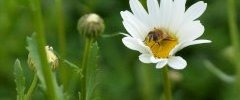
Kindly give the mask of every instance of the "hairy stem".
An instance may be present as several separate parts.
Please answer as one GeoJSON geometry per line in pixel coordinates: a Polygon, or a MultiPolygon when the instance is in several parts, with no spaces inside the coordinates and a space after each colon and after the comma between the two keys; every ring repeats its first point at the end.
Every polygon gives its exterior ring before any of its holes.
{"type": "Polygon", "coordinates": [[[88,61],[89,55],[90,47],[92,43],[92,39],[90,39],[86,38],[85,43],[84,51],[82,63],[81,69],[83,70],[83,77],[81,79],[81,100],[86,100],[86,79],[87,81],[86,77],[87,73],[86,69],[88,61]]]}

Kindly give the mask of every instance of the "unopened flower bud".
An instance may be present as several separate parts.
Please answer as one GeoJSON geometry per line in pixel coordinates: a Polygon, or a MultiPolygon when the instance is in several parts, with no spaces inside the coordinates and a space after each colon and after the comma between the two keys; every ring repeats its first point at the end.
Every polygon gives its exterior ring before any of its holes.
{"type": "MultiPolygon", "coordinates": [[[[53,49],[52,47],[46,46],[45,45],[46,56],[47,54],[47,59],[48,63],[52,66],[51,67],[53,70],[57,68],[58,66],[58,59],[56,55],[54,54],[53,49]]],[[[28,63],[31,69],[35,70],[36,64],[35,63],[30,54],[28,56],[28,63]]]]}
{"type": "Polygon", "coordinates": [[[58,59],[56,55],[55,55],[52,47],[46,46],[45,47],[45,48],[47,56],[48,63],[50,63],[53,70],[54,69],[58,67],[58,59]]]}
{"type": "Polygon", "coordinates": [[[99,37],[104,30],[105,28],[104,24],[104,20],[99,16],[97,14],[91,13],[93,14],[87,14],[83,16],[79,19],[77,28],[80,34],[88,38],[97,39],[95,38],[99,37]]]}

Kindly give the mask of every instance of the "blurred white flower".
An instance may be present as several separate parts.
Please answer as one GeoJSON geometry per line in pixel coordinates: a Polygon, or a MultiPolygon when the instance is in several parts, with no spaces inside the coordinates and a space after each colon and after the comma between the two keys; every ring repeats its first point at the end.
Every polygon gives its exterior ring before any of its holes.
{"type": "Polygon", "coordinates": [[[138,0],[130,0],[130,6],[132,13],[128,11],[121,11],[121,15],[123,19],[123,24],[125,28],[130,35],[126,34],[122,40],[125,46],[133,50],[139,51],[142,54],[139,56],[139,60],[144,63],[156,63],[156,68],[161,68],[168,64],[171,68],[176,69],[183,69],[187,66],[187,62],[183,58],[179,56],[175,56],[176,52],[188,46],[193,45],[204,43],[209,43],[212,41],[206,40],[195,40],[198,38],[204,33],[204,27],[197,18],[201,16],[206,9],[207,4],[202,1],[197,2],[186,10],[185,9],[186,0],[161,0],[160,7],[157,0],[147,0],[147,5],[148,13],[144,8],[138,0]]]}

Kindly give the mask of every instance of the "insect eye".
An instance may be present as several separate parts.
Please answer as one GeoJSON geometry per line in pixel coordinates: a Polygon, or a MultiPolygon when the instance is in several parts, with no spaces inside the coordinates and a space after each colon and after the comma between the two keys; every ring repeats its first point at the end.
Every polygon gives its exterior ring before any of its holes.
{"type": "Polygon", "coordinates": [[[153,40],[156,41],[158,40],[158,35],[154,34],[156,35],[153,35],[153,40]]]}

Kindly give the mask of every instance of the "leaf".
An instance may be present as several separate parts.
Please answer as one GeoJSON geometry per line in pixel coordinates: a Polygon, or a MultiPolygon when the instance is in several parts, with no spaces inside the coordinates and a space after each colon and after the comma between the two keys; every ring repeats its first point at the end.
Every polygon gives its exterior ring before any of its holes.
{"type": "MultiPolygon", "coordinates": [[[[64,63],[68,64],[72,69],[73,67],[74,72],[75,71],[77,75],[81,75],[79,77],[83,78],[81,77],[83,77],[83,73],[82,69],[81,69],[75,64],[65,59],[64,62],[64,63]]],[[[79,76],[73,75],[73,80],[76,80],[76,76],[77,77],[79,76]]]]}
{"type": "Polygon", "coordinates": [[[41,71],[42,69],[41,68],[40,57],[38,53],[38,50],[36,38],[36,33],[33,33],[31,37],[27,37],[27,42],[28,46],[26,48],[29,52],[29,58],[31,58],[31,59],[35,66],[34,66],[37,71],[37,74],[39,78],[41,84],[40,85],[45,91],[46,87],[42,71],[41,71]]]}
{"type": "Polygon", "coordinates": [[[81,70],[77,65],[65,59],[63,62],[67,64],[76,71],[77,71],[81,70]]]}
{"type": "Polygon", "coordinates": [[[24,98],[24,92],[26,87],[25,86],[25,79],[21,65],[20,61],[18,59],[15,61],[14,68],[14,74],[16,86],[17,94],[17,100],[23,100],[24,98]]]}
{"type": "Polygon", "coordinates": [[[97,94],[95,93],[97,93],[96,88],[98,84],[97,79],[97,68],[98,56],[98,52],[99,50],[97,42],[96,42],[92,44],[90,48],[88,63],[87,67],[86,68],[87,75],[86,77],[87,81],[86,79],[86,85],[87,93],[86,100],[92,100],[96,98],[97,98],[97,94]]]}
{"type": "MultiPolygon", "coordinates": [[[[41,84],[40,86],[46,91],[46,83],[44,79],[43,72],[41,67],[43,66],[41,66],[40,57],[38,51],[37,43],[36,39],[36,35],[34,32],[31,37],[27,37],[27,45],[28,43],[27,49],[29,52],[29,56],[32,60],[34,63],[36,71],[37,69],[37,74],[41,84]]],[[[56,73],[53,73],[53,77],[50,79],[53,81],[54,87],[57,97],[58,100],[62,100],[64,99],[63,95],[64,97],[63,88],[59,86],[58,87],[57,80],[55,74],[56,73]]]]}

